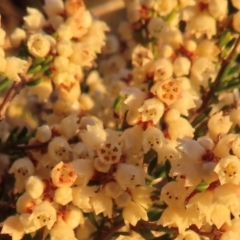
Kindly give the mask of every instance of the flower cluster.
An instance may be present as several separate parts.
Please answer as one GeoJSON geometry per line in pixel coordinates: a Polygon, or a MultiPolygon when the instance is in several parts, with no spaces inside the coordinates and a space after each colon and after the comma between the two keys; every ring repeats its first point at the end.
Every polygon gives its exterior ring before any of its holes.
{"type": "Polygon", "coordinates": [[[0,28],[0,89],[3,99],[0,114],[1,118],[16,86],[22,86],[22,90],[10,104],[7,120],[0,123],[0,151],[4,152],[0,157],[0,163],[5,170],[10,165],[8,172],[15,179],[12,192],[19,195],[16,201],[16,215],[7,216],[1,225],[1,233],[10,235],[13,240],[20,240],[27,234],[42,233],[43,238],[75,240],[108,239],[114,236],[116,240],[147,239],[158,239],[162,234],[168,239],[215,240],[238,239],[240,232],[240,199],[239,195],[240,183],[240,108],[239,82],[240,30],[240,5],[238,0],[125,0],[127,20],[120,23],[117,33],[105,33],[110,30],[105,23],[94,17],[81,0],[45,0],[42,11],[28,7],[23,26],[16,29],[9,37],[12,48],[18,50],[15,57],[3,49],[7,39],[4,30],[0,28]],[[16,125],[16,102],[22,102],[29,110],[38,113],[38,125],[31,134],[23,129],[20,133],[11,128],[16,125]]]}

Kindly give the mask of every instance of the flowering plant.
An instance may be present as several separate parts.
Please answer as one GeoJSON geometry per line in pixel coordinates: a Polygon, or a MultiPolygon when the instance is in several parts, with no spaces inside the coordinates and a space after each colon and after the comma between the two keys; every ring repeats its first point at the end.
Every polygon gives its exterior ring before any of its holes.
{"type": "Polygon", "coordinates": [[[105,240],[109,239],[126,240],[136,239],[159,240],[201,240],[217,240],[240,239],[240,136],[240,72],[239,68],[240,54],[240,0],[124,0],[127,19],[119,23],[117,33],[112,33],[108,25],[86,8],[82,0],[44,0],[43,11],[28,7],[22,24],[8,36],[0,27],[0,185],[1,239],[8,235],[14,240],[26,239],[77,240],[105,240]]]}

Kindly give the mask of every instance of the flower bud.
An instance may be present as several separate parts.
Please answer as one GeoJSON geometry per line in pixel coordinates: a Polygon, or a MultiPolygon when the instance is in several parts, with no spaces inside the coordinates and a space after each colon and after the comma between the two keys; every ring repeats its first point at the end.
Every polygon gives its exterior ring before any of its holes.
{"type": "Polygon", "coordinates": [[[34,199],[39,198],[43,193],[45,186],[44,181],[43,183],[42,179],[37,176],[30,176],[27,180],[25,184],[26,192],[34,199]]]}
{"type": "Polygon", "coordinates": [[[44,125],[37,128],[36,136],[35,136],[38,141],[43,143],[47,142],[51,139],[52,135],[52,133],[50,127],[48,125],[44,125]]]}
{"type": "Polygon", "coordinates": [[[57,188],[54,193],[54,202],[58,203],[62,205],[65,205],[71,202],[73,198],[72,197],[72,189],[69,187],[59,187],[61,188],[57,188]]]}

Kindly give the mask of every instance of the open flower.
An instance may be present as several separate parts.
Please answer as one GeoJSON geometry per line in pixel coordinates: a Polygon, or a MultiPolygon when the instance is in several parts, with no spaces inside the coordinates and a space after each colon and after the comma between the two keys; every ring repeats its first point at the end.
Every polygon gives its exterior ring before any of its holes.
{"type": "Polygon", "coordinates": [[[39,30],[46,24],[46,20],[44,16],[40,11],[35,8],[33,8],[27,7],[27,11],[28,15],[23,18],[24,20],[24,28],[25,28],[30,31],[35,31],[39,30]]]}
{"type": "Polygon", "coordinates": [[[71,163],[64,164],[63,162],[59,162],[52,170],[51,173],[51,177],[53,184],[57,187],[68,187],[72,186],[76,179],[77,179],[77,175],[74,168],[74,165],[71,163]]]}
{"type": "Polygon", "coordinates": [[[31,54],[32,55],[37,58],[38,57],[44,57],[49,53],[51,45],[49,40],[43,34],[37,33],[38,34],[31,35],[27,43],[28,49],[31,54]]]}
{"type": "Polygon", "coordinates": [[[218,175],[221,184],[228,183],[240,184],[240,162],[239,158],[235,156],[230,155],[221,159],[217,165],[214,170],[218,175]]]}

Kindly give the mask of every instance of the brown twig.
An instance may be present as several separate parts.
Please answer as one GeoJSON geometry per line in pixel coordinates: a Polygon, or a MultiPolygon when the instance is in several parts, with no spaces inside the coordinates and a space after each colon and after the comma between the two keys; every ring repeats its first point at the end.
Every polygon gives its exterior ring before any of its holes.
{"type": "Polygon", "coordinates": [[[198,114],[203,112],[208,106],[210,101],[221,81],[222,76],[224,73],[228,65],[231,61],[235,54],[237,48],[240,42],[240,34],[237,39],[233,48],[227,58],[222,61],[221,67],[214,82],[213,81],[213,85],[207,93],[203,100],[202,104],[201,105],[197,111],[198,114]]]}
{"type": "Polygon", "coordinates": [[[19,82],[15,81],[9,89],[2,102],[0,106],[0,121],[1,121],[6,118],[6,113],[10,103],[14,97],[18,94],[25,84],[23,80],[23,79],[19,82]]]}

